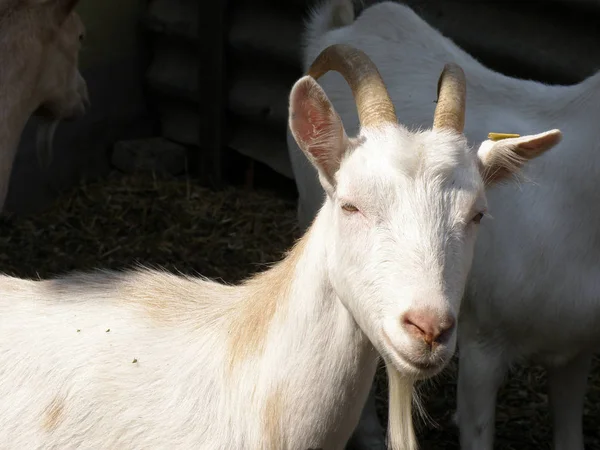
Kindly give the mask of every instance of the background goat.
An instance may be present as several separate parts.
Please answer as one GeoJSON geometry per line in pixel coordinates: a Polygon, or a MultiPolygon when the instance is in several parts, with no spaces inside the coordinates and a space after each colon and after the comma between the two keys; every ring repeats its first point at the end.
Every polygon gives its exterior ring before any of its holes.
{"type": "MultiPolygon", "coordinates": [[[[451,64],[442,73],[433,130],[412,133],[397,123],[394,107],[374,65],[365,54],[347,46],[331,46],[318,57],[306,76],[295,82],[290,95],[290,127],[304,154],[316,167],[327,196],[309,231],[280,263],[236,287],[148,270],[72,275],[42,282],[0,276],[0,440],[11,448],[54,447],[116,448],[289,449],[341,449],[354,429],[373,380],[379,353],[388,364],[394,408],[390,414],[393,449],[415,448],[410,409],[413,379],[428,377],[443,369],[454,352],[456,337],[454,324],[470,265],[479,222],[486,209],[484,183],[489,173],[516,171],[514,145],[488,142],[479,152],[471,150],[462,134],[465,104],[464,75],[459,67],[451,64]],[[352,88],[362,127],[356,138],[349,138],[337,113],[315,80],[330,70],[340,71],[352,88]]],[[[544,150],[536,147],[522,153],[519,164],[537,156],[544,150]]],[[[546,135],[558,139],[559,131],[546,135]]]]}
{"type": "Polygon", "coordinates": [[[53,134],[59,120],[76,118],[83,115],[89,103],[87,86],[78,69],[78,55],[84,35],[84,25],[74,9],[78,0],[0,0],[0,55],[2,59],[0,66],[0,213],[7,195],[12,167],[22,132],[31,115],[35,113],[45,119],[38,133],[38,149],[40,156],[46,156],[42,152],[50,153],[53,134]]]}
{"type": "MultiPolygon", "coordinates": [[[[530,135],[501,142],[514,146],[516,152],[541,150],[558,141],[553,133],[528,134],[559,127],[568,135],[560,148],[528,166],[524,175],[536,183],[510,184],[494,188],[489,194],[490,207],[495,217],[483,226],[460,319],[459,344],[458,416],[462,449],[488,450],[493,447],[496,393],[510,364],[524,358],[533,358],[547,366],[554,427],[554,449],[583,450],[582,410],[591,357],[600,341],[600,276],[598,261],[600,250],[598,188],[600,130],[596,122],[600,116],[600,73],[574,86],[548,86],[537,82],[513,79],[486,68],[430,26],[408,7],[392,2],[379,3],[368,8],[355,20],[351,0],[333,0],[315,11],[307,26],[304,59],[305,66],[322,48],[334,43],[350,44],[365,51],[379,67],[399,116],[408,127],[424,127],[435,105],[431,86],[445,61],[456,62],[465,68],[469,95],[465,134],[470,142],[481,142],[490,131],[530,135]]],[[[323,195],[314,171],[301,160],[295,143],[288,135],[288,146],[299,191],[299,220],[305,227],[315,215],[323,195]]],[[[357,121],[350,95],[334,73],[322,80],[323,87],[350,130],[355,130],[357,121]]],[[[375,412],[372,408],[364,414],[374,419],[375,412]]]]}

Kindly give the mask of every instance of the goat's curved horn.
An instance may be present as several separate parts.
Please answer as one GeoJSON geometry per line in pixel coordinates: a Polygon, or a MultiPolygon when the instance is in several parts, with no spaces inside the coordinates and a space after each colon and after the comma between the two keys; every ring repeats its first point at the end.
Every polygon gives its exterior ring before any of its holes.
{"type": "Polygon", "coordinates": [[[342,44],[334,44],[323,50],[317,57],[308,70],[308,74],[316,79],[332,70],[339,72],[350,86],[356,103],[361,126],[375,126],[385,123],[397,123],[397,118],[394,107],[386,87],[376,66],[366,54],[357,48],[342,44]]]}
{"type": "Polygon", "coordinates": [[[447,128],[455,130],[460,133],[464,131],[465,117],[466,95],[466,80],[464,72],[459,65],[453,63],[449,63],[445,65],[438,81],[438,99],[434,114],[433,127],[437,129],[443,128],[447,128]]]}

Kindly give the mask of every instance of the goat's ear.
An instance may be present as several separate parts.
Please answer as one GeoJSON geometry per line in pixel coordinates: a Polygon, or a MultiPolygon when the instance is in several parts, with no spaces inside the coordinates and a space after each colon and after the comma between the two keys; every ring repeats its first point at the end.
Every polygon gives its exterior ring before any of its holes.
{"type": "Polygon", "coordinates": [[[478,150],[478,157],[480,162],[481,172],[487,186],[506,179],[520,170],[526,162],[540,156],[560,142],[562,138],[562,133],[557,129],[555,129],[538,134],[504,139],[497,141],[487,140],[482,143],[478,150]]]}
{"type": "Polygon", "coordinates": [[[296,82],[291,90],[289,108],[289,127],[297,143],[310,161],[318,169],[322,182],[326,181],[334,187],[334,176],[339,168],[342,157],[348,146],[349,141],[340,118],[323,90],[311,76],[304,76],[296,82]]]}

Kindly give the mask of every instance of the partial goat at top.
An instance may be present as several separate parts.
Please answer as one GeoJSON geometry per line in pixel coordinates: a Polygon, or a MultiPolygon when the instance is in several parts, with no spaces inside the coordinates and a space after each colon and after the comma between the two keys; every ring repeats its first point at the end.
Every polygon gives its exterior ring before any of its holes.
{"type": "MultiPolygon", "coordinates": [[[[458,419],[463,450],[489,450],[493,447],[496,393],[509,366],[518,360],[529,359],[543,363],[549,369],[549,390],[554,426],[554,450],[583,450],[582,417],[584,396],[591,359],[600,342],[600,209],[598,201],[600,166],[600,72],[573,86],[551,86],[533,81],[514,79],[488,69],[429,25],[409,8],[395,2],[382,2],[367,8],[355,20],[351,0],[330,0],[316,10],[306,26],[304,61],[305,68],[321,50],[334,43],[352,45],[363,50],[379,67],[399,117],[409,127],[420,128],[428,126],[429,118],[435,107],[435,91],[431,88],[446,61],[457,63],[465,70],[469,96],[465,130],[466,136],[473,145],[484,140],[489,132],[514,133],[522,136],[483,144],[480,150],[484,156],[492,145],[501,144],[514,149],[515,155],[542,150],[558,142],[559,134],[544,131],[559,127],[566,135],[558,148],[527,166],[520,183],[503,184],[489,192],[490,210],[494,218],[483,222],[459,327],[460,360],[458,386],[458,419]]],[[[291,134],[287,140],[300,195],[299,220],[305,227],[316,214],[324,194],[315,171],[304,163],[301,153],[291,134]]],[[[350,93],[335,73],[322,78],[321,84],[350,131],[358,130],[358,120],[350,93]]],[[[491,178],[505,174],[493,171],[487,175],[491,178]]]]}
{"type": "Polygon", "coordinates": [[[439,98],[433,117],[433,128],[413,133],[397,122],[394,106],[375,65],[364,53],[349,46],[331,46],[320,52],[304,77],[295,83],[290,93],[289,126],[305,157],[314,165],[326,197],[309,230],[280,263],[236,286],[149,270],[77,274],[39,282],[0,276],[0,441],[5,449],[42,448],[144,449],[153,448],[222,450],[237,449],[305,450],[311,448],[342,450],[358,420],[374,377],[379,355],[386,361],[391,382],[390,443],[393,450],[412,450],[417,447],[411,421],[412,382],[439,373],[451,359],[456,343],[456,320],[480,221],[486,211],[485,174],[498,172],[507,176],[516,166],[511,162],[532,159],[551,147],[559,132],[550,133],[538,146],[524,147],[489,141],[478,151],[469,147],[463,134],[466,95],[464,74],[458,65],[446,65],[439,80],[439,98]],[[351,88],[360,119],[361,131],[349,137],[337,112],[316,80],[331,70],[340,73],[351,88]]]}
{"type": "Polygon", "coordinates": [[[53,135],[58,122],[82,116],[89,105],[87,86],[78,69],[78,57],[84,34],[84,27],[77,13],[73,11],[78,0],[0,0],[0,112],[0,213],[3,208],[7,193],[13,164],[22,132],[32,114],[38,115],[44,120],[38,135],[38,152],[50,152],[53,135]]]}

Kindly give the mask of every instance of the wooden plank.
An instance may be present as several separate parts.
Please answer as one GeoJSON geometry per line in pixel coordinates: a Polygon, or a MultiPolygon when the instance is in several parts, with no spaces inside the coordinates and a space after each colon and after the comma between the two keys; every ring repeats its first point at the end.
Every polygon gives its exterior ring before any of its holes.
{"type": "Polygon", "coordinates": [[[198,86],[199,74],[199,62],[196,54],[195,49],[180,44],[174,43],[172,39],[155,38],[154,55],[153,60],[146,74],[147,80],[152,89],[161,91],[166,94],[172,95],[182,100],[187,101],[192,100],[198,102],[201,100],[199,94],[198,86]]]}
{"type": "Polygon", "coordinates": [[[506,75],[524,79],[532,79],[552,84],[573,84],[596,72],[596,62],[600,56],[600,51],[597,44],[600,37],[600,29],[597,25],[600,14],[600,7],[594,12],[581,13],[586,9],[585,1],[571,6],[571,0],[557,0],[545,2],[542,9],[537,2],[519,2],[518,8],[513,0],[500,0],[492,2],[465,2],[461,0],[404,0],[417,14],[487,66],[506,75]]]}
{"type": "MultiPolygon", "coordinates": [[[[293,178],[286,143],[286,128],[282,127],[279,132],[275,132],[270,128],[261,127],[240,118],[233,117],[230,121],[230,125],[227,133],[226,146],[248,157],[256,160],[270,167],[277,172],[289,178],[293,178]]],[[[175,142],[185,145],[202,147],[201,139],[197,132],[197,124],[202,116],[192,107],[170,99],[163,99],[158,102],[162,127],[162,136],[175,142]]]]}
{"type": "Polygon", "coordinates": [[[226,124],[227,74],[226,45],[229,20],[227,0],[215,0],[207,2],[202,2],[202,7],[198,13],[198,33],[199,41],[205,45],[198,45],[198,57],[200,69],[198,73],[198,93],[203,102],[199,105],[201,118],[197,125],[198,140],[204,150],[201,154],[197,169],[202,177],[215,187],[222,185],[222,165],[221,156],[226,124]]]}
{"type": "Polygon", "coordinates": [[[289,93],[295,79],[284,79],[277,73],[263,71],[259,69],[253,70],[249,68],[240,68],[234,76],[229,93],[228,104],[228,110],[260,125],[266,125],[278,128],[286,126],[288,113],[288,99],[289,93]]]}
{"type": "Polygon", "coordinates": [[[229,147],[248,157],[261,162],[281,174],[293,180],[293,175],[287,150],[285,128],[279,133],[275,133],[271,130],[266,130],[255,125],[242,121],[240,121],[230,128],[229,139],[228,143],[229,147]]]}
{"type": "Polygon", "coordinates": [[[197,0],[154,0],[149,2],[148,8],[144,18],[144,24],[151,29],[157,32],[185,37],[192,40],[198,40],[198,20],[201,2],[197,0]]]}
{"type": "Polygon", "coordinates": [[[228,40],[233,49],[242,53],[247,52],[266,54],[280,62],[295,67],[301,67],[301,49],[299,44],[302,27],[301,17],[289,17],[276,11],[275,9],[257,5],[249,5],[236,8],[233,14],[231,27],[228,40]]]}
{"type": "Polygon", "coordinates": [[[202,116],[195,105],[185,104],[172,99],[162,98],[156,100],[157,106],[159,113],[161,125],[162,136],[182,144],[198,147],[203,147],[200,136],[198,133],[198,123],[202,120],[202,116]]]}

